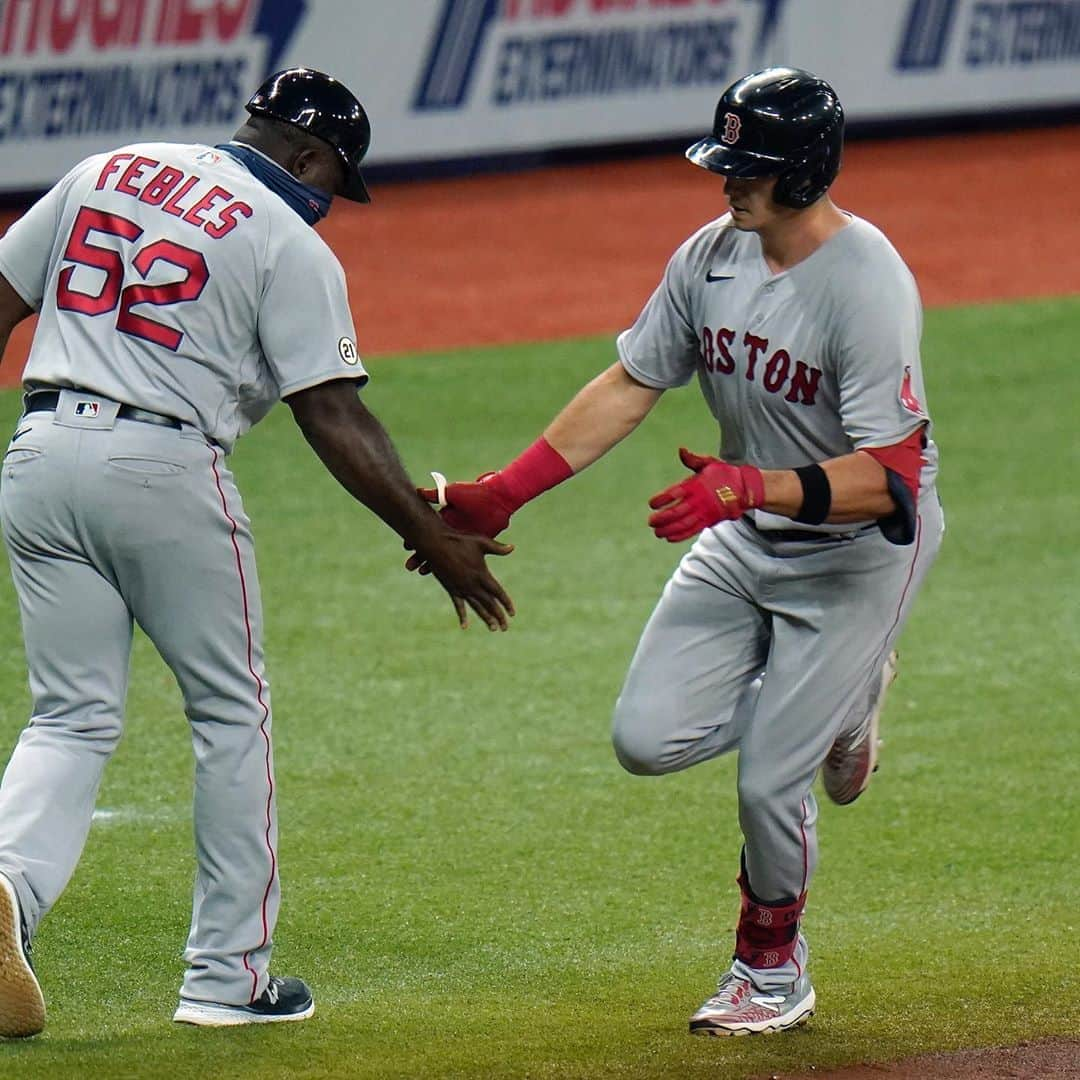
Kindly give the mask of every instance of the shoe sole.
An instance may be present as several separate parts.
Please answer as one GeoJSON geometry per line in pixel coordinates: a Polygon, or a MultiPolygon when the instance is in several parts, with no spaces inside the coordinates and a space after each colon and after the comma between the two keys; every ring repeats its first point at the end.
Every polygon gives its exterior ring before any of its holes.
{"type": "Polygon", "coordinates": [[[810,993],[793,1009],[786,1014],[764,1021],[745,1023],[735,1023],[726,1025],[721,1022],[702,1020],[696,1025],[691,1021],[690,1035],[709,1037],[737,1037],[751,1035],[770,1035],[793,1029],[806,1023],[815,1013],[816,994],[811,987],[810,993]]]}
{"type": "Polygon", "coordinates": [[[0,1036],[10,1038],[27,1038],[39,1034],[45,1026],[45,1003],[37,978],[25,958],[21,945],[20,913],[14,886],[0,874],[0,1036]]]}
{"type": "Polygon", "coordinates": [[[888,690],[895,681],[898,674],[897,668],[898,656],[894,649],[888,656],[882,668],[879,691],[875,705],[871,713],[868,737],[870,750],[867,769],[861,786],[850,795],[845,792],[834,794],[829,788],[826,777],[822,777],[826,793],[836,805],[850,805],[864,792],[869,785],[872,775],[877,771],[880,746],[880,721],[888,690]]]}
{"type": "Polygon", "coordinates": [[[285,1014],[268,1014],[256,1013],[232,1007],[207,1003],[185,1002],[180,1004],[173,1016],[175,1022],[208,1027],[225,1027],[258,1024],[301,1021],[309,1018],[316,1012],[313,1000],[306,1009],[300,1012],[285,1014]]]}

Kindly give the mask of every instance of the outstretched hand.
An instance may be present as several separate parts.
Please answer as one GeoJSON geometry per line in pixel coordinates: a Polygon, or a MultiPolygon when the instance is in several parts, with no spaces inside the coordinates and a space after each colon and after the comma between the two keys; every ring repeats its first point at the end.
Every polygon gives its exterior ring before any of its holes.
{"type": "Polygon", "coordinates": [[[696,454],[685,448],[680,448],[679,455],[682,463],[694,473],[650,498],[649,507],[655,511],[647,521],[658,538],[674,543],[692,538],[703,530],[721,521],[738,519],[747,509],[760,507],[764,500],[764,485],[760,469],[747,465],[733,465],[716,458],[696,454]]]}
{"type": "Polygon", "coordinates": [[[421,573],[434,575],[450,596],[462,630],[468,627],[468,608],[472,609],[491,630],[507,630],[515,609],[509,594],[487,568],[485,561],[487,555],[505,556],[513,552],[513,547],[485,536],[469,535],[445,528],[435,543],[427,543],[422,553],[414,553],[408,561],[420,560],[421,573]]]}

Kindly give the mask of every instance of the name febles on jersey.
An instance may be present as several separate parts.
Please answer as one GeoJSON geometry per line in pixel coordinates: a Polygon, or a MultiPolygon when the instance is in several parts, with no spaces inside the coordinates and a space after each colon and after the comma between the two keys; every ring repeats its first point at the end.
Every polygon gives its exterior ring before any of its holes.
{"type": "Polygon", "coordinates": [[[367,379],[357,351],[344,273],[330,249],[296,212],[227,152],[196,144],[145,143],[127,146],[82,161],[0,238],[0,271],[40,317],[23,380],[28,383],[81,387],[115,400],[185,420],[227,449],[280,398],[334,378],[367,379]]]}

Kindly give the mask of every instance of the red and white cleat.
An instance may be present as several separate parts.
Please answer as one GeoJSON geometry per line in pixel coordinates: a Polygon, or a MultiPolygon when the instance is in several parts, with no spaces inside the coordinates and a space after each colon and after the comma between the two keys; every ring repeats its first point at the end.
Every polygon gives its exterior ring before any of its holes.
{"type": "Polygon", "coordinates": [[[827,795],[835,803],[845,805],[851,803],[865,790],[877,768],[880,745],[879,726],[887,690],[897,676],[897,652],[891,651],[881,670],[879,690],[873,706],[858,728],[837,738],[827,756],[822,771],[823,784],[827,795]]]}
{"type": "Polygon", "coordinates": [[[807,973],[787,986],[767,991],[759,990],[750,982],[729,971],[721,977],[716,993],[706,1001],[689,1020],[690,1034],[725,1037],[780,1032],[803,1024],[814,1014],[815,994],[807,973]]]}

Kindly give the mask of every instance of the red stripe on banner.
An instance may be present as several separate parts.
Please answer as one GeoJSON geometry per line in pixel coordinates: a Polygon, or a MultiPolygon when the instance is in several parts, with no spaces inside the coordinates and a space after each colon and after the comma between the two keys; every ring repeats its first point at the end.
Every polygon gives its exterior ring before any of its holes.
{"type": "MultiPolygon", "coordinates": [[[[271,813],[274,790],[271,763],[271,742],[266,727],[270,712],[263,698],[262,681],[253,667],[253,642],[245,574],[236,537],[238,525],[229,512],[217,465],[219,455],[216,448],[211,447],[213,453],[212,468],[223,512],[230,526],[230,539],[233,547],[241,589],[246,637],[248,668],[256,685],[256,698],[263,712],[260,730],[266,745],[265,761],[268,790],[266,805],[266,822],[265,841],[270,857],[270,874],[261,905],[261,916],[263,931],[262,940],[256,949],[265,948],[269,935],[267,916],[267,904],[276,874],[276,856],[270,839],[271,829],[271,813]]],[[[247,961],[252,949],[244,954],[242,961],[245,968],[251,975],[253,980],[252,1001],[256,999],[258,976],[247,961]]]]}

